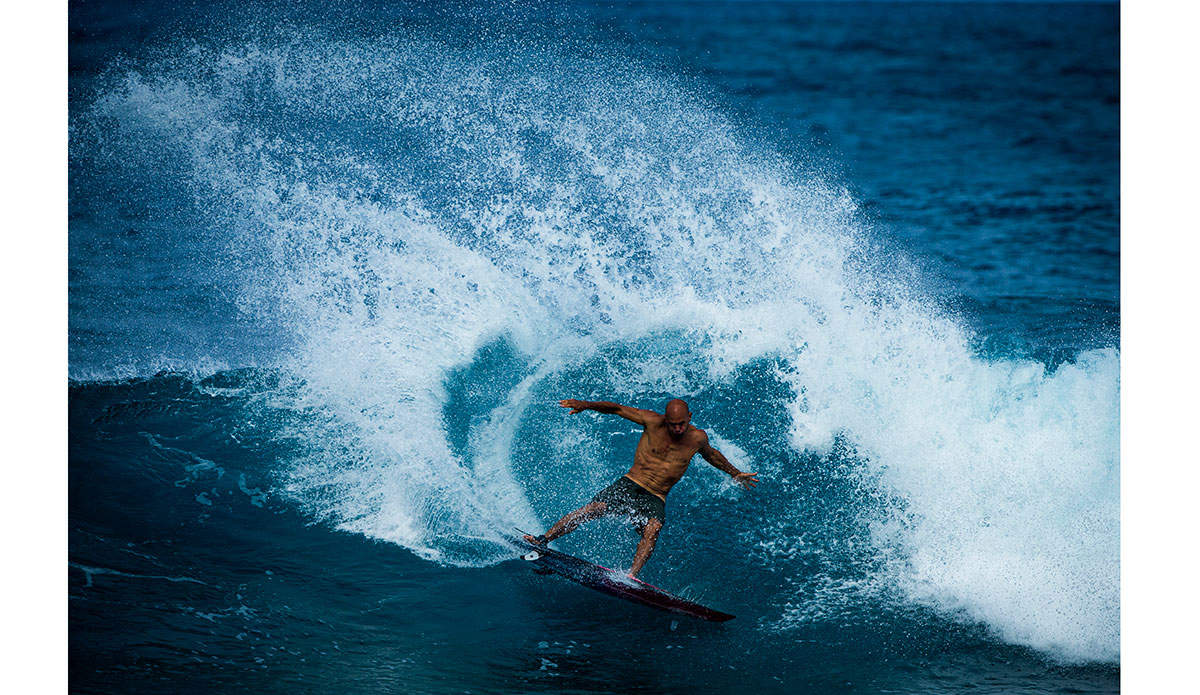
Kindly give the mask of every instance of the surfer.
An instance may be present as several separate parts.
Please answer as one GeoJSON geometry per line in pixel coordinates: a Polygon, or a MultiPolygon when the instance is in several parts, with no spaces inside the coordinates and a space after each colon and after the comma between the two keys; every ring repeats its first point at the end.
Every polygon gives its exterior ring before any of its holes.
{"type": "Polygon", "coordinates": [[[706,432],[691,425],[691,413],[685,401],[676,398],[667,403],[665,414],[604,401],[595,402],[567,399],[559,403],[573,415],[588,410],[617,415],[643,426],[644,430],[635,450],[633,465],[627,474],[594,496],[590,502],[559,519],[543,536],[524,536],[530,543],[545,544],[573,531],[583,523],[612,514],[626,515],[633,520],[640,538],[628,576],[635,577],[649,559],[665,520],[665,498],[670,489],[682,478],[695,454],[699,453],[708,463],[728,474],[748,490],[758,483],[756,473],[741,472],[731,464],[723,454],[711,446],[706,432]]]}

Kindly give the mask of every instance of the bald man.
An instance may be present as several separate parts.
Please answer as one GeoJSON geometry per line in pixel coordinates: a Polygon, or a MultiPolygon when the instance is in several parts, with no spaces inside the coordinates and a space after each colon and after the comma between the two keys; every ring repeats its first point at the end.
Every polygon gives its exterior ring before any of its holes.
{"type": "Polygon", "coordinates": [[[685,473],[693,456],[698,453],[708,462],[748,489],[757,485],[756,473],[742,473],[730,463],[723,454],[711,446],[706,433],[690,424],[691,414],[686,403],[679,399],[669,401],[664,414],[603,401],[593,402],[569,399],[560,401],[562,407],[569,408],[571,416],[587,410],[617,415],[643,426],[644,430],[635,450],[633,465],[627,474],[600,492],[587,504],[561,518],[542,536],[524,536],[527,541],[542,545],[569,533],[583,523],[612,514],[620,514],[630,518],[641,537],[628,576],[635,577],[649,559],[665,520],[665,497],[685,473]]]}

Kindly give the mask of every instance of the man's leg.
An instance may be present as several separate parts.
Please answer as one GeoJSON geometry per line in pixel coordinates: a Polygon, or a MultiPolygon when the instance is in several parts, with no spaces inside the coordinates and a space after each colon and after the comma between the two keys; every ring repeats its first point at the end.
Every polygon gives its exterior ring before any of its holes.
{"type": "Polygon", "coordinates": [[[640,530],[642,536],[637,547],[631,568],[628,575],[635,578],[650,557],[656,544],[658,535],[662,527],[662,522],[655,518],[651,518],[644,524],[640,530]]]}
{"type": "Polygon", "coordinates": [[[569,513],[557,521],[540,539],[526,535],[525,540],[535,543],[543,544],[554,540],[573,531],[584,523],[604,516],[608,510],[607,504],[603,502],[592,502],[569,513]]]}

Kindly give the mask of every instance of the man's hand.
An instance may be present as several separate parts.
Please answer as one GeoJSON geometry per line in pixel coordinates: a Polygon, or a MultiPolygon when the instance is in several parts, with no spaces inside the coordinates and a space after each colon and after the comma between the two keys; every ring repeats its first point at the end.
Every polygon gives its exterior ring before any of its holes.
{"type": "Polygon", "coordinates": [[[741,484],[745,489],[749,489],[755,486],[759,482],[756,476],[756,473],[748,472],[741,473],[738,473],[733,476],[734,481],[741,484]]]}
{"type": "Polygon", "coordinates": [[[589,402],[587,402],[574,399],[566,399],[560,401],[560,406],[566,408],[570,408],[571,410],[569,414],[573,415],[588,409],[589,402]]]}

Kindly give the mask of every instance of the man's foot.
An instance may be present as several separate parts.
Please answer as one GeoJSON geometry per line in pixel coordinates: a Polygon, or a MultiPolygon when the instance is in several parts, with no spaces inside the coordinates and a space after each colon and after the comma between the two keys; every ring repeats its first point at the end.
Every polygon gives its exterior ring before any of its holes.
{"type": "Polygon", "coordinates": [[[533,536],[527,534],[522,537],[528,542],[537,545],[545,545],[549,542],[544,535],[533,536]]]}

